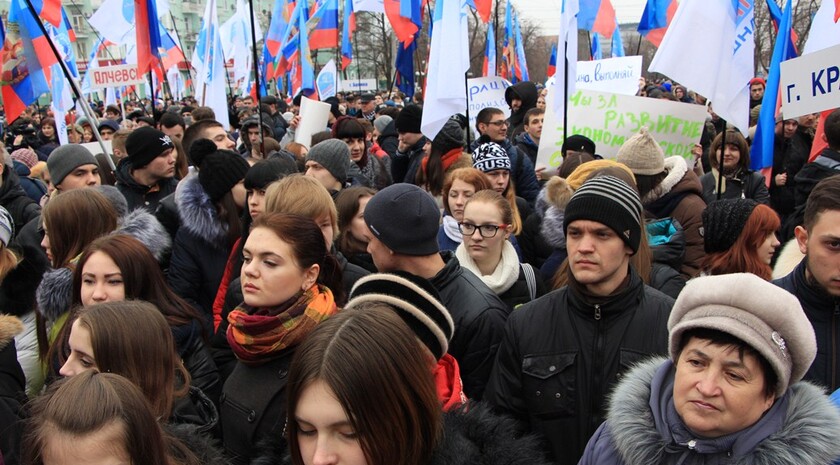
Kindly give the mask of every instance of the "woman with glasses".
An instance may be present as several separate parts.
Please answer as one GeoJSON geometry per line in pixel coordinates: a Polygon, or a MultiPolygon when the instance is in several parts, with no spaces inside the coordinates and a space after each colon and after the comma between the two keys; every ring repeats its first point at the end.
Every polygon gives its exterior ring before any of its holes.
{"type": "Polygon", "coordinates": [[[483,190],[476,193],[468,200],[464,209],[463,218],[459,223],[460,230],[463,235],[463,242],[456,250],[456,255],[461,265],[479,277],[511,310],[544,294],[545,288],[534,269],[528,263],[520,264],[516,251],[510,241],[513,221],[513,212],[507,200],[494,190],[483,190]]]}

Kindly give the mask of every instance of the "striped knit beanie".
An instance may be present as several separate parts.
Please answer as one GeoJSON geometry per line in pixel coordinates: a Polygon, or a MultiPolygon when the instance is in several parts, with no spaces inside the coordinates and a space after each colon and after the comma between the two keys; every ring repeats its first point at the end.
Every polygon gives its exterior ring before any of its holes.
{"type": "Polygon", "coordinates": [[[585,182],[572,196],[564,212],[564,235],[572,222],[576,220],[588,220],[601,223],[615,231],[618,235],[632,250],[634,255],[638,250],[642,232],[642,205],[638,194],[636,190],[623,181],[613,176],[599,176],[585,182]]]}
{"type": "Polygon", "coordinates": [[[350,299],[344,309],[353,309],[365,303],[373,302],[386,304],[394,309],[398,315],[427,347],[438,360],[447,353],[449,343],[455,331],[454,323],[448,310],[441,303],[439,294],[433,285],[428,280],[406,272],[395,272],[393,273],[377,273],[366,276],[358,280],[352,289],[350,299]]]}

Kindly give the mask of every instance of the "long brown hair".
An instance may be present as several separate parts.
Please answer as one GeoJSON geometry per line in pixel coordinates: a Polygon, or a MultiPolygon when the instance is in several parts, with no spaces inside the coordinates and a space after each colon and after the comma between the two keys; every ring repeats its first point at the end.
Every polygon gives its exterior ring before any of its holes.
{"type": "Polygon", "coordinates": [[[778,214],[771,208],[760,203],[754,209],[748,218],[741,232],[732,246],[724,252],[706,254],[701,261],[701,269],[711,275],[745,272],[754,274],[768,281],[772,278],[772,269],[770,265],[764,262],[757,252],[760,247],[770,234],[775,234],[781,224],[778,214]]]}
{"type": "Polygon", "coordinates": [[[442,200],[445,212],[451,215],[451,211],[448,200],[449,193],[455,180],[460,180],[473,186],[475,192],[488,189],[492,189],[492,185],[483,172],[475,168],[469,167],[454,169],[447,177],[443,187],[443,196],[442,200]]]}
{"type": "Polygon", "coordinates": [[[145,398],[136,385],[119,375],[91,370],[53,384],[47,394],[33,400],[31,404],[31,414],[23,441],[22,454],[22,463],[26,465],[44,465],[45,454],[50,442],[61,436],[76,439],[111,428],[116,437],[130,457],[130,463],[141,464],[175,465],[168,451],[167,438],[145,398]]]}
{"type": "Polygon", "coordinates": [[[155,306],[147,302],[131,300],[96,304],[79,310],[77,320],[80,325],[89,331],[94,358],[98,371],[115,373],[125,377],[140,388],[146,397],[155,416],[165,422],[171,415],[174,400],[186,394],[189,388],[190,377],[176,352],[170,327],[161,313],[155,306]]]}
{"type": "Polygon", "coordinates": [[[97,238],[115,230],[117,226],[117,213],[105,196],[93,189],[83,188],[64,192],[52,198],[43,209],[42,214],[43,223],[49,238],[54,268],[65,266],[75,257],[81,253],[87,245],[97,238]]]}
{"type": "Polygon", "coordinates": [[[359,212],[361,200],[366,197],[371,197],[376,193],[375,189],[359,186],[341,190],[335,201],[338,219],[338,238],[336,242],[337,249],[347,256],[365,252],[367,243],[349,233],[349,227],[353,220],[359,212]]]}
{"type": "Polygon", "coordinates": [[[341,312],[318,325],[297,350],[290,368],[288,386],[288,441],[293,465],[303,465],[298,441],[299,427],[295,418],[299,399],[306,388],[316,381],[322,381],[332,390],[347,415],[358,437],[368,465],[419,465],[426,464],[442,434],[442,411],[427,360],[419,355],[423,350],[417,338],[391,308],[379,303],[368,303],[347,311],[341,312]]]}

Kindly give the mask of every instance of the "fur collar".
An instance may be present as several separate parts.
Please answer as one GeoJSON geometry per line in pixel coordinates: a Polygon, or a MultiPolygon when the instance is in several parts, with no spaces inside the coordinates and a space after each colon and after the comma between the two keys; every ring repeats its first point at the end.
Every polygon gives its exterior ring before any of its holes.
{"type": "Polygon", "coordinates": [[[541,227],[541,233],[544,240],[555,249],[564,249],[566,245],[566,239],[563,227],[564,223],[564,210],[554,206],[550,206],[545,212],[541,227]]]}
{"type": "MultiPolygon", "coordinates": [[[[61,267],[57,269],[51,269],[45,272],[36,292],[36,301],[39,312],[49,321],[53,321],[70,309],[72,292],[72,269],[68,267],[61,267]]],[[[171,239],[165,229],[153,215],[142,209],[135,209],[120,219],[120,226],[112,234],[125,234],[133,237],[138,240],[149,249],[159,262],[171,246],[171,239]]],[[[77,262],[74,258],[73,265],[77,262]]]]}
{"type": "Polygon", "coordinates": [[[801,253],[797,240],[794,238],[784,244],[778,254],[778,258],[773,269],[772,279],[778,279],[786,276],[792,272],[797,266],[804,259],[805,255],[801,253]]]}
{"type": "MultiPolygon", "coordinates": [[[[840,413],[819,388],[806,382],[798,382],[788,389],[788,408],[782,429],[772,434],[749,453],[733,462],[734,465],[820,464],[831,463],[840,455],[840,443],[836,442],[840,434],[840,413]]],[[[631,464],[654,463],[664,463],[667,443],[656,429],[650,407],[651,382],[658,369],[667,360],[663,358],[654,358],[635,367],[616,388],[611,397],[607,422],[611,432],[613,445],[625,463],[631,464]]]]}
{"type": "Polygon", "coordinates": [[[642,200],[643,205],[646,205],[661,198],[670,192],[683,178],[688,171],[688,166],[684,158],[680,156],[673,156],[665,159],[665,171],[668,173],[661,183],[647,194],[642,200]]]}
{"type": "Polygon", "coordinates": [[[197,175],[183,179],[175,193],[175,202],[177,206],[182,228],[194,235],[204,240],[210,244],[227,244],[227,225],[223,223],[213,202],[200,184],[197,175]]]}
{"type": "Polygon", "coordinates": [[[13,339],[17,335],[23,331],[24,327],[20,319],[11,315],[0,314],[0,350],[3,350],[13,339]]]}

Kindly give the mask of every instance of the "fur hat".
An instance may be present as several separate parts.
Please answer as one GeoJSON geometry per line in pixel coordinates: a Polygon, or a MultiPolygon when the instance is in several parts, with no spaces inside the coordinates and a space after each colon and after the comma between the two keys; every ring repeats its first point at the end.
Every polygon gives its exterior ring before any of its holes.
{"type": "Polygon", "coordinates": [[[712,202],[702,212],[704,247],[705,253],[712,253],[725,252],[733,246],[753,211],[758,204],[752,199],[724,199],[712,202]]]}
{"type": "Polygon", "coordinates": [[[322,166],[338,181],[343,184],[346,180],[348,171],[350,168],[351,158],[349,146],[340,139],[328,139],[313,145],[311,149],[306,156],[306,161],[314,161],[322,166]]]}
{"type": "Polygon", "coordinates": [[[391,273],[381,273],[371,274],[358,280],[351,291],[350,300],[344,307],[346,311],[368,302],[380,302],[393,307],[401,318],[439,360],[448,352],[448,344],[451,340],[455,330],[454,323],[449,312],[442,303],[438,292],[428,280],[406,272],[397,272],[391,273]]]}
{"type": "Polygon", "coordinates": [[[364,212],[364,219],[371,232],[390,249],[396,253],[415,256],[425,256],[440,252],[437,238],[440,221],[440,211],[434,198],[428,193],[415,185],[404,183],[396,183],[378,192],[369,200],[364,212]]]}
{"type": "Polygon", "coordinates": [[[47,166],[53,185],[59,185],[67,175],[80,166],[91,164],[98,166],[97,160],[89,150],[78,144],[65,144],[52,151],[47,161],[47,166]]]}
{"type": "Polygon", "coordinates": [[[127,157],[133,168],[141,168],[146,166],[167,150],[171,150],[175,148],[174,144],[168,135],[150,126],[145,126],[136,129],[129,134],[125,142],[127,157]]]}
{"type": "Polygon", "coordinates": [[[422,111],[423,111],[422,107],[417,105],[409,105],[400,111],[395,121],[395,128],[400,133],[422,133],[421,128],[422,111]]]}
{"type": "Polygon", "coordinates": [[[563,230],[565,235],[570,224],[577,220],[588,220],[602,223],[614,231],[632,250],[634,254],[638,251],[641,239],[642,229],[642,205],[637,191],[620,179],[612,176],[599,176],[584,183],[572,196],[565,208],[563,230]]]}
{"type": "Polygon", "coordinates": [[[493,142],[487,142],[478,146],[472,154],[473,163],[473,167],[485,173],[501,169],[511,171],[511,161],[505,149],[498,144],[493,142]]]}
{"type": "Polygon", "coordinates": [[[631,137],[620,147],[615,160],[624,164],[636,175],[657,175],[665,171],[664,157],[664,153],[661,147],[648,131],[644,126],[639,133],[631,137]]]}
{"type": "Polygon", "coordinates": [[[670,355],[673,361],[677,361],[683,333],[693,328],[708,328],[729,334],[753,348],[764,357],[776,373],[778,380],[776,397],[783,395],[790,385],[801,380],[815,359],[817,348],[815,333],[797,298],[785,290],[750,273],[737,273],[724,275],[700,277],[689,281],[676,300],[668,322],[670,355]]]}

